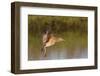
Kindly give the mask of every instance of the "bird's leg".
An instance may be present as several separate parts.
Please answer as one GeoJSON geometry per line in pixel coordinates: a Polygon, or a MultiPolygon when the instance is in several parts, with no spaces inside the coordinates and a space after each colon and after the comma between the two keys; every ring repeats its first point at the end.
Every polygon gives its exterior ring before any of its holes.
{"type": "Polygon", "coordinates": [[[45,52],[44,51],[45,44],[43,43],[41,50],[41,52],[45,52]]]}
{"type": "Polygon", "coordinates": [[[46,56],[46,47],[44,47],[44,56],[46,56]]]}

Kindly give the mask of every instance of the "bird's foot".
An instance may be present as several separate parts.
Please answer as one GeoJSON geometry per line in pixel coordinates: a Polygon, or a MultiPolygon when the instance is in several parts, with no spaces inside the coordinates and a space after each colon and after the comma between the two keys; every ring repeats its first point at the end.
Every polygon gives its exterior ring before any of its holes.
{"type": "Polygon", "coordinates": [[[43,56],[46,57],[47,56],[46,52],[43,56]]]}

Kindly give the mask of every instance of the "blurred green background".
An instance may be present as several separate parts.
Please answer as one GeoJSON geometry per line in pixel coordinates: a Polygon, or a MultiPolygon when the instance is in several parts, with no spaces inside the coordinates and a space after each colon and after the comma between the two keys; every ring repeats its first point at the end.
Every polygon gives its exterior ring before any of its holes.
{"type": "Polygon", "coordinates": [[[88,42],[87,44],[88,37],[87,39],[88,35],[88,18],[86,17],[79,17],[63,16],[51,16],[35,15],[28,15],[28,59],[31,60],[35,60],[52,59],[65,59],[69,58],[67,59],[74,58],[86,58],[87,56],[87,48],[88,42]],[[41,49],[40,51],[42,44],[42,36],[44,31],[48,29],[52,31],[51,32],[57,36],[58,36],[64,39],[65,41],[55,45],[49,48],[48,49],[48,54],[46,58],[42,57],[41,53],[41,49]],[[62,54],[64,53],[64,55],[60,55],[62,54]],[[54,53],[55,51],[55,55],[54,53]],[[60,51],[57,51],[58,50],[60,51]]]}

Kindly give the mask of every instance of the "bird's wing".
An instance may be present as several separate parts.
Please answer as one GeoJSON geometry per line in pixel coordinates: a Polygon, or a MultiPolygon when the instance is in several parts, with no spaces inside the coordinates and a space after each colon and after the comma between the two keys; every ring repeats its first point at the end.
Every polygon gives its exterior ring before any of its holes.
{"type": "Polygon", "coordinates": [[[43,35],[43,43],[45,43],[49,41],[51,36],[49,35],[43,35]]]}

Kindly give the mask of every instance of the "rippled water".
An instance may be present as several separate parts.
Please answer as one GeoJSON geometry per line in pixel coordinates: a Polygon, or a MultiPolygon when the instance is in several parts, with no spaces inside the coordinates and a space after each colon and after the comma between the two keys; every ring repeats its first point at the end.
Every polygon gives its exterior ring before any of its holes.
{"type": "Polygon", "coordinates": [[[87,53],[88,55],[87,50],[87,48],[82,48],[78,47],[69,49],[65,48],[61,49],[56,49],[58,48],[49,47],[51,48],[47,48],[46,56],[44,56],[43,52],[40,50],[31,49],[30,52],[31,50],[29,60],[46,60],[59,59],[72,59],[83,58],[87,58],[88,57],[87,53]]]}
{"type": "Polygon", "coordinates": [[[65,41],[58,43],[57,44],[47,48],[46,56],[45,57],[42,50],[41,52],[41,46],[42,46],[40,42],[42,41],[37,38],[34,38],[33,36],[32,40],[29,40],[28,55],[28,60],[48,60],[63,59],[74,59],[87,58],[88,56],[88,48],[87,44],[88,46],[87,39],[87,35],[82,35],[78,34],[78,35],[74,33],[69,33],[67,36],[67,34],[63,36],[61,37],[63,37],[65,41]]]}

